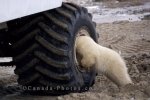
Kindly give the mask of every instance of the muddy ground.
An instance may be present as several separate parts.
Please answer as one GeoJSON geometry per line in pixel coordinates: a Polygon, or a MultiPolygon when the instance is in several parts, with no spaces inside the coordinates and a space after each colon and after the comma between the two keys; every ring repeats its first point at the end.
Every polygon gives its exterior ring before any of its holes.
{"type": "MultiPolygon", "coordinates": [[[[15,67],[0,67],[0,100],[18,100],[22,99],[27,100],[47,100],[51,99],[58,100],[145,100],[150,99],[150,21],[148,16],[139,21],[131,21],[133,22],[122,20],[124,21],[117,21],[109,23],[98,23],[97,26],[97,32],[100,34],[99,43],[100,44],[104,46],[108,47],[120,53],[124,58],[126,62],[127,66],[129,70],[129,73],[134,83],[134,85],[129,85],[123,88],[124,89],[119,89],[117,86],[104,76],[100,74],[96,77],[96,81],[94,85],[88,92],[82,93],[72,93],[67,95],[61,96],[38,96],[22,95],[20,91],[16,92],[17,90],[18,85],[16,81],[17,77],[13,72],[14,68],[15,67]]],[[[128,4],[128,6],[133,6],[142,4],[141,0],[139,3],[132,3],[124,2],[124,4],[128,4]]],[[[118,3],[110,6],[113,7],[119,7],[122,5],[122,1],[119,5],[118,3]]],[[[109,6],[111,4],[107,3],[105,3],[109,6]]]]}

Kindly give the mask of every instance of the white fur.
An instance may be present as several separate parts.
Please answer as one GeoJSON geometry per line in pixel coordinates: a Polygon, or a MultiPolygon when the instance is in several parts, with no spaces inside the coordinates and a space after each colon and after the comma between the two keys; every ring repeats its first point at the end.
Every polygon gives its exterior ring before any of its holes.
{"type": "Polygon", "coordinates": [[[96,66],[98,72],[103,73],[111,80],[119,86],[123,86],[127,84],[132,83],[131,79],[128,73],[126,65],[124,61],[118,53],[108,48],[101,46],[98,44],[93,40],[90,37],[86,36],[81,36],[77,38],[76,43],[76,48],[77,54],[81,55],[81,60],[80,64],[84,67],[88,69],[92,67],[92,66],[96,66]]]}

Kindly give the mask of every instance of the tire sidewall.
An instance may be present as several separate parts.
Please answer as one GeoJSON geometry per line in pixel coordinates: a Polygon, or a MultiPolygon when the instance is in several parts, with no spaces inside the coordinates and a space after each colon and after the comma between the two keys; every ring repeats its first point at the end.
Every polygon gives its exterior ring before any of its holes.
{"type": "Polygon", "coordinates": [[[80,87],[85,87],[83,88],[87,87],[92,86],[94,80],[95,80],[96,73],[96,69],[94,66],[90,71],[82,72],[78,69],[76,64],[75,61],[75,55],[74,50],[75,42],[77,34],[81,27],[82,28],[84,26],[86,26],[88,29],[88,33],[89,33],[91,38],[95,41],[97,42],[97,37],[94,25],[90,17],[86,14],[79,14],[76,16],[76,20],[73,22],[75,22],[73,26],[72,35],[73,37],[71,41],[72,41],[72,50],[71,48],[72,54],[71,52],[72,56],[72,63],[71,61],[73,68],[71,69],[75,70],[75,73],[77,73],[75,77],[76,77],[76,80],[77,78],[79,82],[82,82],[83,80],[84,84],[80,87]]]}

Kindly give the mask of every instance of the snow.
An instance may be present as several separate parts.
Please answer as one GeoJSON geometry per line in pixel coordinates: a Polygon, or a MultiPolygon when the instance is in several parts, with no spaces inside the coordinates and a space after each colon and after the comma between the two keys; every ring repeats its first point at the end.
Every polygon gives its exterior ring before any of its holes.
{"type": "Polygon", "coordinates": [[[139,21],[147,15],[150,15],[150,2],[147,3],[143,5],[137,6],[128,7],[118,8],[106,8],[102,6],[89,6],[85,7],[87,8],[89,12],[93,14],[93,20],[98,23],[110,23],[118,21],[127,21],[131,22],[135,21],[139,21]]]}
{"type": "Polygon", "coordinates": [[[12,61],[12,57],[1,57],[0,60],[0,62],[8,62],[12,61]]]}

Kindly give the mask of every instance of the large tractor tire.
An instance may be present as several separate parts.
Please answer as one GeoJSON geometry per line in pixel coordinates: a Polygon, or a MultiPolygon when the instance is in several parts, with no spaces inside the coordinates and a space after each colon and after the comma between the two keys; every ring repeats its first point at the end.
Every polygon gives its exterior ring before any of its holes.
{"type": "MultiPolygon", "coordinates": [[[[62,7],[52,10],[44,12],[34,15],[29,18],[25,19],[23,25],[12,34],[15,39],[15,41],[12,45],[13,50],[15,55],[13,59],[16,64],[15,74],[19,75],[18,83],[24,86],[41,87],[48,87],[52,88],[46,93],[59,94],[64,93],[84,91],[88,90],[88,87],[92,86],[95,78],[96,72],[95,68],[87,71],[80,68],[77,63],[77,59],[75,51],[75,45],[76,37],[82,34],[91,36],[97,43],[97,35],[95,31],[95,25],[92,21],[92,16],[87,11],[87,9],[78,6],[74,4],[67,3],[63,3],[62,7]]],[[[33,88],[29,87],[31,91],[33,88]]]]}

